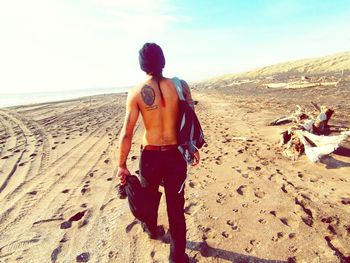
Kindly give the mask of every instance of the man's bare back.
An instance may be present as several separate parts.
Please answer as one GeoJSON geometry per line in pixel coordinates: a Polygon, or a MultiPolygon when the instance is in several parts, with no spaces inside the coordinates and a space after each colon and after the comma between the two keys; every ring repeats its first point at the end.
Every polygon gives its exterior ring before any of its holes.
{"type": "Polygon", "coordinates": [[[141,85],[135,88],[130,95],[131,103],[134,101],[142,115],[145,131],[142,141],[142,145],[170,145],[177,144],[176,132],[176,128],[178,116],[178,103],[179,101],[176,89],[171,79],[162,77],[159,82],[159,88],[156,78],[150,78],[141,85]],[[162,95],[164,101],[162,103],[162,95]]]}

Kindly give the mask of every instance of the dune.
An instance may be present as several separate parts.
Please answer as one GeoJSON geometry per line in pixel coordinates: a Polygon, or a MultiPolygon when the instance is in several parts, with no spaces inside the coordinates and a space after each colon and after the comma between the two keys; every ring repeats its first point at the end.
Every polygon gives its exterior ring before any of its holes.
{"type": "Polygon", "coordinates": [[[251,70],[251,71],[233,74],[228,74],[212,78],[207,80],[195,82],[196,83],[208,83],[236,81],[244,82],[251,81],[255,79],[265,79],[269,80],[283,78],[287,78],[290,76],[295,76],[299,77],[312,75],[323,76],[326,74],[332,74],[333,76],[340,77],[345,74],[349,75],[350,69],[350,51],[346,51],[323,57],[315,58],[311,58],[285,62],[267,66],[251,70]]]}

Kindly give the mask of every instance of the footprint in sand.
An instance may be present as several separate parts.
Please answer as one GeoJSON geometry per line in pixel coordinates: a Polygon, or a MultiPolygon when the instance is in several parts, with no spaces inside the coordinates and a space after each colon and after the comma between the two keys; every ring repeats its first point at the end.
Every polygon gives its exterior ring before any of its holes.
{"type": "Polygon", "coordinates": [[[60,229],[67,229],[71,227],[72,226],[72,222],[68,221],[66,221],[62,223],[61,222],[60,229]]]}
{"type": "Polygon", "coordinates": [[[133,221],[127,225],[125,229],[126,233],[128,233],[132,230],[135,225],[139,224],[139,221],[135,219],[133,221]]]}
{"type": "Polygon", "coordinates": [[[288,193],[287,188],[286,190],[286,186],[284,183],[281,188],[281,189],[284,193],[288,193]]]}
{"type": "Polygon", "coordinates": [[[294,246],[291,246],[287,249],[292,253],[296,253],[298,250],[298,248],[294,246]]]}
{"type": "Polygon", "coordinates": [[[243,191],[245,187],[246,189],[247,185],[240,185],[242,186],[238,186],[240,187],[236,189],[237,193],[241,195],[245,194],[244,193],[243,191]]]}
{"type": "MultiPolygon", "coordinates": [[[[314,226],[313,225],[313,215],[312,211],[308,208],[307,207],[303,199],[299,200],[298,198],[295,198],[295,204],[299,206],[300,206],[304,213],[305,214],[301,214],[300,216],[303,222],[310,227],[314,226]]],[[[300,211],[299,214],[301,213],[300,211]]]]}
{"type": "Polygon", "coordinates": [[[86,210],[79,212],[70,217],[69,220],[69,221],[73,222],[71,221],[79,221],[85,214],[87,210],[86,210]]]}
{"type": "Polygon", "coordinates": [[[114,259],[112,258],[117,259],[118,255],[118,252],[110,251],[109,250],[108,256],[110,259],[114,259]]]}
{"type": "Polygon", "coordinates": [[[291,239],[292,239],[296,237],[296,233],[291,233],[287,236],[291,239]]]}
{"type": "Polygon", "coordinates": [[[81,191],[82,194],[84,194],[88,191],[90,190],[89,185],[90,181],[86,181],[81,191]]]}
{"type": "Polygon", "coordinates": [[[268,222],[263,218],[261,218],[257,221],[262,224],[266,224],[268,222]]]}
{"type": "Polygon", "coordinates": [[[76,257],[76,262],[88,262],[90,259],[90,254],[89,252],[85,252],[81,254],[76,257]]]}
{"type": "MultiPolygon", "coordinates": [[[[72,226],[72,222],[81,220],[81,219],[85,214],[87,210],[85,210],[80,212],[79,212],[72,216],[66,221],[61,224],[60,227],[62,229],[66,229],[71,227],[72,226]]],[[[80,225],[79,227],[81,227],[80,225]]]]}
{"type": "Polygon", "coordinates": [[[191,215],[191,208],[197,206],[197,203],[192,202],[184,208],[184,213],[190,215],[191,215]]]}
{"type": "Polygon", "coordinates": [[[240,149],[238,150],[237,151],[238,154],[243,154],[244,150],[245,149],[240,149]]]}
{"type": "Polygon", "coordinates": [[[230,226],[232,229],[233,230],[238,230],[238,226],[237,223],[232,220],[227,220],[226,224],[230,226]]]}
{"type": "Polygon", "coordinates": [[[226,232],[227,231],[225,231],[221,233],[224,238],[232,238],[232,235],[231,234],[226,232]]]}
{"type": "Polygon", "coordinates": [[[241,174],[242,177],[248,179],[249,175],[247,174],[241,174]]]}
{"type": "Polygon", "coordinates": [[[259,198],[262,199],[265,195],[266,193],[265,192],[260,190],[259,188],[255,188],[254,191],[254,195],[259,198]]]}
{"type": "Polygon", "coordinates": [[[223,194],[219,192],[217,195],[218,195],[218,199],[217,197],[216,202],[221,204],[222,203],[225,201],[226,201],[226,194],[223,194]]]}
{"type": "Polygon", "coordinates": [[[251,246],[247,247],[244,249],[247,253],[251,254],[250,253],[253,251],[253,247],[251,246]]]}
{"type": "Polygon", "coordinates": [[[260,246],[261,242],[254,239],[252,241],[251,239],[249,243],[251,243],[249,244],[255,247],[256,246],[260,246]]]}
{"type": "Polygon", "coordinates": [[[195,187],[195,183],[191,180],[189,180],[189,187],[194,188],[195,187]]]}
{"type": "Polygon", "coordinates": [[[350,205],[350,198],[342,197],[341,199],[341,203],[345,205],[350,205]]]}
{"type": "Polygon", "coordinates": [[[90,190],[89,188],[84,186],[81,190],[81,192],[83,195],[90,190]]]}
{"type": "Polygon", "coordinates": [[[209,227],[205,227],[201,225],[199,225],[198,224],[197,229],[202,232],[202,239],[205,240],[209,238],[215,238],[217,235],[215,231],[209,227]]]}
{"type": "Polygon", "coordinates": [[[278,232],[275,237],[274,235],[271,239],[272,241],[277,242],[282,238],[284,237],[284,233],[282,232],[278,232]]]}
{"type": "Polygon", "coordinates": [[[287,218],[283,217],[281,217],[280,220],[284,225],[289,226],[290,226],[287,218]]]}
{"type": "Polygon", "coordinates": [[[54,249],[51,255],[51,262],[54,263],[57,261],[59,253],[60,254],[62,250],[62,245],[59,245],[58,247],[54,249]]]}
{"type": "Polygon", "coordinates": [[[276,211],[273,210],[269,212],[271,215],[276,216],[276,211]]]}
{"type": "Polygon", "coordinates": [[[64,243],[68,241],[67,237],[67,233],[66,232],[60,241],[60,243],[64,243]]]}

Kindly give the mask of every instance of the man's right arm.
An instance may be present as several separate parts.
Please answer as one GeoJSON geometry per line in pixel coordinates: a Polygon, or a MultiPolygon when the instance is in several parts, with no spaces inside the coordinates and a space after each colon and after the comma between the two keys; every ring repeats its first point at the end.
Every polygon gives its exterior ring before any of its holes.
{"type": "Polygon", "coordinates": [[[129,170],[128,172],[126,161],[131,148],[132,139],[133,135],[133,131],[139,115],[139,109],[135,97],[135,93],[131,90],[128,95],[126,106],[126,113],[124,122],[122,130],[121,129],[119,148],[119,163],[118,168],[117,175],[120,179],[122,185],[125,184],[125,176],[130,174],[129,170]]]}

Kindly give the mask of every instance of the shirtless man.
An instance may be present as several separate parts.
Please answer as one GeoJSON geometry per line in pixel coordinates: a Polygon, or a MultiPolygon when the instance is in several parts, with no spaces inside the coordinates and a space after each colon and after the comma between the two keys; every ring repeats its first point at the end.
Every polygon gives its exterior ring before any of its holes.
{"type": "MultiPolygon", "coordinates": [[[[162,76],[162,71],[165,64],[165,59],[161,48],[157,45],[153,43],[146,43],[139,52],[139,60],[141,69],[147,74],[147,78],[145,82],[131,90],[128,95],[126,109],[126,115],[124,125],[121,134],[119,156],[119,165],[117,173],[122,186],[126,183],[126,176],[130,175],[126,162],[131,146],[134,127],[137,121],[140,112],[141,113],[145,129],[144,135],[142,139],[141,155],[140,160],[140,178],[142,187],[150,193],[148,197],[153,196],[158,192],[159,185],[163,180],[166,198],[168,218],[170,231],[170,262],[183,263],[188,262],[188,257],[185,252],[186,242],[186,227],[184,213],[184,189],[179,193],[182,185],[186,178],[187,170],[187,164],[183,157],[177,148],[177,141],[176,130],[178,115],[179,101],[175,86],[172,80],[162,76]]],[[[154,211],[149,211],[150,219],[143,224],[151,238],[157,237],[157,219],[159,198],[153,207],[155,207],[154,211]]],[[[185,97],[189,103],[193,105],[189,87],[186,82],[182,81],[182,85],[185,91],[185,97]]],[[[199,153],[194,154],[196,159],[194,165],[199,164],[199,153]]]]}

